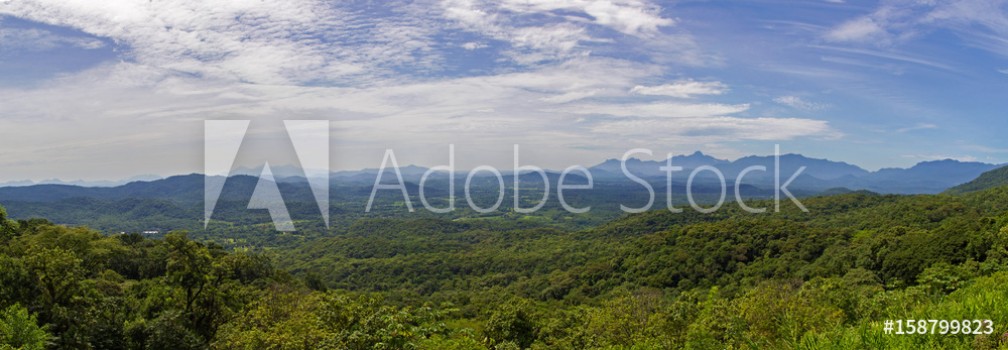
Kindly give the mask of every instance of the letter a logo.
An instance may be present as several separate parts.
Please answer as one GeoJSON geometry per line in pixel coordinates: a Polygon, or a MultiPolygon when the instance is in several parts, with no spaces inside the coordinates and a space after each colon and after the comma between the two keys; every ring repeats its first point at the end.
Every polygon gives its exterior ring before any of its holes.
{"type": "MultiPolygon", "coordinates": [[[[208,227],[209,222],[236,159],[249,126],[250,120],[206,120],[205,125],[205,169],[204,228],[208,227]]],[[[285,120],[284,125],[291,143],[303,170],[323,171],[326,176],[311,176],[305,171],[305,176],[327,227],[330,223],[329,210],[329,120],[285,120]]],[[[283,232],[296,231],[268,162],[264,163],[258,181],[248,205],[248,209],[267,209],[276,229],[283,232]]]]}

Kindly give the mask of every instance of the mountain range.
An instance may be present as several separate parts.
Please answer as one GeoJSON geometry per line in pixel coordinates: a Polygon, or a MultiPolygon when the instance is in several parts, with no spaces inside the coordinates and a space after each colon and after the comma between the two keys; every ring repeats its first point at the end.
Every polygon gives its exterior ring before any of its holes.
{"type": "MultiPolygon", "coordinates": [[[[109,232],[160,230],[203,230],[204,174],[189,174],[148,181],[135,181],[113,187],[92,187],[64,184],[41,184],[25,186],[0,186],[0,201],[14,218],[44,217],[60,224],[85,225],[109,232]]],[[[906,169],[888,168],[873,172],[845,163],[788,154],[780,156],[781,184],[785,182],[801,167],[806,167],[787,188],[798,197],[835,194],[863,190],[881,193],[913,193],[965,192],[1008,184],[1008,167],[998,168],[992,164],[947,160],[923,162],[906,169]]],[[[684,171],[674,172],[671,184],[661,169],[668,162],[630,159],[626,162],[628,170],[651,185],[658,197],[672,190],[671,199],[680,207],[685,206],[685,186],[691,171],[705,165],[713,166],[724,174],[730,199],[739,173],[751,166],[764,166],[768,171],[754,171],[745,175],[740,184],[742,198],[772,198],[774,194],[774,156],[749,156],[732,161],[719,159],[697,152],[692,154],[672,157],[672,164],[683,167],[684,171]]],[[[637,207],[646,204],[649,193],[645,187],[624,175],[618,160],[608,160],[589,168],[594,181],[593,191],[570,191],[567,197],[582,206],[592,206],[594,215],[570,218],[585,225],[618,217],[623,214],[618,207],[623,204],[637,207]]],[[[369,202],[378,169],[329,173],[331,213],[344,224],[350,224],[354,218],[366,217],[365,204],[369,202]]],[[[270,222],[264,211],[250,211],[247,207],[251,195],[259,180],[256,176],[261,169],[236,170],[227,180],[214,212],[213,220],[223,226],[270,222]]],[[[295,220],[316,220],[315,225],[324,229],[310,184],[298,168],[287,166],[271,167],[285,202],[295,220]]],[[[711,171],[701,171],[693,181],[691,192],[701,202],[716,201],[722,189],[711,171]]],[[[497,179],[482,171],[472,179],[474,198],[486,207],[497,198],[497,179]]],[[[439,173],[430,177],[425,185],[426,195],[441,207],[445,205],[449,187],[446,174],[439,173]]],[[[397,191],[379,191],[376,210],[385,215],[408,215],[406,209],[398,206],[402,196],[397,191]]],[[[420,166],[400,167],[407,190],[415,205],[419,205],[419,180],[428,169],[420,166]]],[[[540,197],[536,190],[542,188],[542,178],[536,173],[524,173],[519,176],[521,191],[530,207],[540,197]]],[[[457,200],[464,200],[466,174],[460,172],[455,175],[455,193],[457,200]]],[[[501,170],[506,191],[514,194],[514,175],[509,170],[501,170]]],[[[557,171],[547,171],[551,192],[557,191],[560,175],[557,171]]],[[[585,184],[588,180],[578,173],[571,173],[565,180],[565,184],[585,184]]],[[[395,184],[395,172],[389,169],[383,173],[382,184],[395,184]]],[[[544,214],[559,213],[557,201],[551,198],[544,214]]],[[[509,199],[504,201],[501,213],[508,213],[509,199]]],[[[479,216],[459,211],[458,217],[479,216]]],[[[659,198],[654,208],[662,207],[664,200],[659,198]]]]}
{"type": "MultiPolygon", "coordinates": [[[[811,193],[841,189],[903,194],[938,193],[972,180],[986,172],[998,168],[999,165],[977,162],[964,162],[950,159],[922,162],[908,168],[885,168],[873,172],[848,163],[807,157],[797,154],[780,155],[780,182],[784,183],[802,167],[806,167],[788,188],[811,193]]],[[[200,199],[190,191],[202,192],[202,181],[193,182],[195,175],[175,176],[162,179],[150,175],[122,181],[82,182],[62,182],[55,180],[38,183],[27,181],[0,184],[0,200],[29,200],[44,201],[76,197],[107,199],[133,197],[185,197],[186,201],[200,199]]],[[[774,183],[774,156],[746,156],[733,161],[713,157],[698,151],[688,155],[679,155],[671,157],[671,164],[684,169],[671,175],[675,183],[685,183],[694,169],[703,166],[713,166],[721,172],[730,186],[745,168],[762,165],[767,171],[751,171],[741,180],[744,184],[772,190],[774,183]]],[[[653,161],[630,158],[625,162],[628,172],[659,187],[666,183],[668,174],[660,169],[669,161],[653,161]]],[[[630,182],[623,172],[620,159],[610,159],[589,168],[595,182],[630,182]]],[[[343,184],[372,185],[380,169],[363,169],[354,171],[339,171],[328,174],[332,186],[343,184]]],[[[272,166],[272,171],[278,183],[295,183],[304,181],[304,173],[295,166],[272,166]]],[[[420,166],[410,165],[399,168],[404,180],[414,186],[428,169],[420,166]]],[[[709,184],[717,179],[712,171],[697,172],[695,182],[709,184]]],[[[262,168],[237,168],[231,176],[257,176],[262,168]]],[[[383,183],[395,182],[395,173],[389,169],[383,175],[383,183]]],[[[551,182],[556,182],[559,172],[546,170],[551,182]]],[[[466,174],[459,171],[456,175],[456,181],[463,182],[466,174]]],[[[510,171],[502,170],[507,184],[511,182],[510,171]]],[[[444,174],[431,176],[431,181],[445,180],[444,174]]],[[[532,176],[526,180],[537,181],[538,176],[532,176]]],[[[482,172],[481,177],[490,175],[482,172]]]]}
{"type": "MultiPolygon", "coordinates": [[[[840,188],[852,190],[867,190],[880,193],[910,194],[937,193],[971,180],[983,173],[999,167],[999,165],[977,162],[964,162],[951,159],[921,162],[909,168],[885,168],[873,172],[848,163],[807,157],[797,154],[785,154],[780,156],[780,182],[784,183],[802,167],[806,167],[789,188],[798,188],[814,192],[840,188]]],[[[671,165],[683,167],[683,171],[673,172],[673,181],[686,182],[692,170],[704,165],[712,166],[718,169],[730,184],[745,169],[752,166],[763,166],[767,171],[752,171],[743,178],[742,183],[771,189],[774,183],[775,156],[748,156],[732,161],[715,158],[698,151],[692,154],[671,157],[671,165]]],[[[664,179],[668,174],[660,169],[670,161],[650,161],[631,158],[626,161],[627,170],[636,176],[653,181],[664,179]]],[[[625,178],[619,159],[610,159],[590,168],[595,179],[610,179],[625,178]]],[[[709,181],[717,178],[712,172],[704,171],[697,174],[697,178],[709,181]]]]}

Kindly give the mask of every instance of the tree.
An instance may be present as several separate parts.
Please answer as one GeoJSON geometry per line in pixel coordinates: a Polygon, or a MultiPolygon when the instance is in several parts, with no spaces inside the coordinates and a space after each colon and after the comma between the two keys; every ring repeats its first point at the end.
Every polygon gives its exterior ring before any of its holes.
{"type": "Polygon", "coordinates": [[[215,348],[230,349],[281,349],[288,350],[317,348],[335,338],[337,334],[325,329],[327,325],[315,313],[321,303],[317,294],[306,294],[278,289],[273,289],[248,306],[243,314],[220,328],[213,343],[215,348]]]}
{"type": "Polygon", "coordinates": [[[0,349],[40,350],[45,349],[48,342],[52,337],[48,332],[46,327],[38,325],[36,314],[30,314],[28,310],[18,304],[14,304],[0,312],[0,349]]]}
{"type": "Polygon", "coordinates": [[[212,338],[223,318],[228,298],[222,292],[220,286],[226,282],[226,277],[233,274],[243,275],[241,264],[220,263],[226,254],[215,260],[214,256],[206,246],[189,239],[185,232],[166,234],[165,241],[168,248],[168,256],[166,270],[168,281],[173,285],[182,289],[184,293],[183,308],[184,314],[188,316],[190,328],[206,339],[212,338]]]}
{"type": "Polygon", "coordinates": [[[147,321],[143,319],[127,322],[125,326],[126,341],[131,349],[164,350],[173,350],[206,349],[204,341],[196,334],[187,327],[185,317],[177,311],[173,310],[164,313],[151,321],[147,321]]]}
{"type": "Polygon", "coordinates": [[[171,233],[165,236],[165,243],[168,247],[169,251],[167,265],[167,277],[171,283],[183,289],[185,293],[185,300],[184,309],[187,314],[191,314],[196,301],[207,287],[211,280],[212,258],[208,250],[198,243],[188,239],[186,233],[171,233]]]}
{"type": "Polygon", "coordinates": [[[62,306],[68,306],[80,288],[80,282],[85,273],[81,267],[81,260],[71,251],[58,247],[52,248],[32,249],[24,259],[25,265],[34,279],[35,284],[40,291],[41,300],[47,309],[57,305],[62,306]]]}
{"type": "Polygon", "coordinates": [[[0,242],[4,242],[8,240],[16,234],[18,226],[17,222],[8,219],[6,209],[2,206],[0,206],[0,242]]]}
{"type": "Polygon", "coordinates": [[[16,258],[0,254],[0,305],[7,305],[19,302],[27,302],[34,295],[33,290],[34,284],[30,276],[21,259],[16,258]]]}
{"type": "Polygon", "coordinates": [[[522,349],[529,348],[535,340],[537,327],[533,321],[531,316],[526,310],[525,304],[517,303],[507,303],[502,305],[492,314],[487,322],[484,332],[486,338],[485,342],[492,347],[496,347],[500,346],[507,347],[509,343],[517,346],[522,349]]]}

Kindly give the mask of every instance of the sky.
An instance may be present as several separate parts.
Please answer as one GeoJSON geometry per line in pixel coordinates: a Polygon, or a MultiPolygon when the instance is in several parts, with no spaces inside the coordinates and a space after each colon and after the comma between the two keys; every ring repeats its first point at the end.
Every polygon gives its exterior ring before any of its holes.
{"type": "Polygon", "coordinates": [[[58,179],[110,180],[145,174],[168,175],[203,171],[205,120],[251,120],[236,166],[293,159],[283,120],[330,120],[331,169],[377,168],[386,149],[393,149],[399,164],[447,165],[449,144],[455,144],[455,166],[465,170],[482,164],[513,169],[513,144],[520,144],[520,163],[554,169],[595,164],[637,147],[654,150],[651,160],[698,150],[722,159],[771,154],[778,143],[783,152],[847,162],[872,170],[946,158],[993,163],[1008,162],[1008,42],[1008,1],[961,0],[803,1],[481,0],[406,1],[0,0],[0,181],[58,179]]]}

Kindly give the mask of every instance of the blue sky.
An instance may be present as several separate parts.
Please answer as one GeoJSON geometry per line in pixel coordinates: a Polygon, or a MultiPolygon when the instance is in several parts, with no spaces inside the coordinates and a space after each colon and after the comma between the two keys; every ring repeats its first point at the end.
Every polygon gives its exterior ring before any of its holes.
{"type": "Polygon", "coordinates": [[[394,148],[400,163],[446,164],[448,143],[455,143],[460,169],[485,164],[511,169],[513,143],[522,145],[522,162],[549,168],[594,164],[640,146],[655,150],[655,158],[700,150],[721,158],[771,153],[776,143],[785,151],[848,162],[871,169],[909,166],[921,161],[947,158],[1008,163],[1008,117],[1008,1],[693,1],[655,2],[642,0],[366,1],[68,1],[0,0],[0,180],[41,179],[118,179],[136,175],[202,172],[204,119],[248,119],[254,122],[238,165],[254,163],[284,138],[283,119],[331,119],[333,169],[377,167],[386,148],[394,148]]]}

